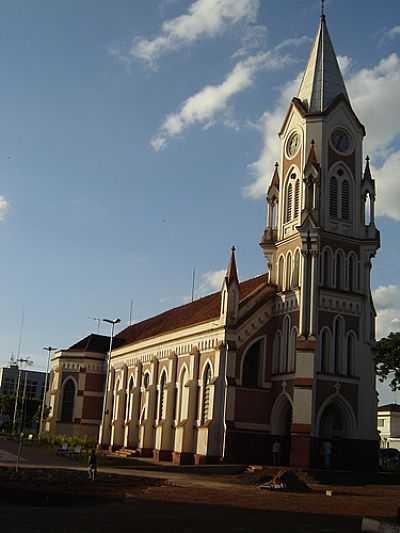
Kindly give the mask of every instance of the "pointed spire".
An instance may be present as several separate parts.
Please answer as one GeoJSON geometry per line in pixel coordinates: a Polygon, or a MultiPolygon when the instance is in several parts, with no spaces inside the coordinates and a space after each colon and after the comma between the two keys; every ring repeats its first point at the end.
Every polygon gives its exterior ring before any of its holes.
{"type": "Polygon", "coordinates": [[[276,161],[274,166],[275,168],[270,188],[272,187],[276,187],[277,190],[279,190],[279,163],[277,162],[276,161]]]}
{"type": "Polygon", "coordinates": [[[233,246],[231,250],[231,254],[230,259],[227,270],[226,277],[227,284],[228,286],[235,281],[238,285],[239,283],[235,255],[236,248],[233,246]]]}
{"type": "Polygon", "coordinates": [[[306,168],[310,165],[312,165],[318,170],[320,167],[316,154],[315,149],[315,142],[316,141],[312,140],[310,149],[307,161],[305,167],[306,168]]]}
{"type": "Polygon", "coordinates": [[[364,182],[365,181],[372,181],[372,177],[370,167],[370,159],[368,155],[367,154],[366,161],[366,165],[363,177],[364,182]]]}
{"type": "Polygon", "coordinates": [[[313,113],[324,112],[337,96],[341,94],[349,101],[347,92],[330,36],[327,28],[324,11],[324,4],[322,3],[320,26],[317,33],[299,91],[298,97],[306,107],[308,111],[313,113]]]}

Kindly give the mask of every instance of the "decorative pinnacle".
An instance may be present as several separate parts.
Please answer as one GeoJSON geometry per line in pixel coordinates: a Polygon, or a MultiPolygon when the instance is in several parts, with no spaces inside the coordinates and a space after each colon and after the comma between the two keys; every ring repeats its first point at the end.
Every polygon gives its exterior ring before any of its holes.
{"type": "Polygon", "coordinates": [[[232,252],[234,253],[236,251],[236,247],[233,245],[231,249],[232,252]]]}
{"type": "Polygon", "coordinates": [[[315,142],[313,138],[311,141],[311,145],[314,146],[315,144],[315,142]]]}
{"type": "Polygon", "coordinates": [[[370,160],[370,158],[368,154],[366,157],[366,161],[369,162],[370,160]]]}
{"type": "Polygon", "coordinates": [[[321,0],[321,18],[324,18],[325,16],[325,0],[321,0]]]}
{"type": "Polygon", "coordinates": [[[274,164],[275,168],[277,168],[279,167],[279,163],[277,162],[275,162],[275,166],[274,164]]]}

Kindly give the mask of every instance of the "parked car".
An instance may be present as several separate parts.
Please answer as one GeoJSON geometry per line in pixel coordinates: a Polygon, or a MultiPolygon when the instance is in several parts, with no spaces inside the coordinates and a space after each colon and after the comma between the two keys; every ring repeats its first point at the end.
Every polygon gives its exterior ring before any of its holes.
{"type": "Polygon", "coordinates": [[[392,470],[396,470],[400,469],[400,454],[399,450],[392,448],[380,448],[378,458],[379,464],[379,468],[383,470],[391,471],[392,470]]]}

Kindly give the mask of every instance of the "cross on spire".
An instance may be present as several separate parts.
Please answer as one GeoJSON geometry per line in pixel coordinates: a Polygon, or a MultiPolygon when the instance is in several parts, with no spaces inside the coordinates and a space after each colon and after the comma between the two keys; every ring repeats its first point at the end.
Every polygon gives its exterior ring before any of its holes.
{"type": "Polygon", "coordinates": [[[324,17],[325,15],[325,0],[321,0],[321,17],[324,17]]]}

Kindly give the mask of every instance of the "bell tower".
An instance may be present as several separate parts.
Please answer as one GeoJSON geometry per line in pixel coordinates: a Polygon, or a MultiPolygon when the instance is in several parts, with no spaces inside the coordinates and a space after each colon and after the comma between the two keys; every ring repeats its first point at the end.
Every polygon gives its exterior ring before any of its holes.
{"type": "Polygon", "coordinates": [[[363,140],[367,132],[352,108],[322,10],[319,27],[297,96],[292,99],[279,135],[281,143],[280,163],[276,163],[272,180],[267,193],[267,224],[260,244],[266,257],[270,283],[278,286],[274,308],[278,339],[274,344],[272,370],[276,381],[291,382],[293,407],[291,438],[293,464],[306,465],[311,461],[312,440],[340,437],[342,444],[351,440],[366,441],[371,450],[376,434],[376,407],[373,353],[375,338],[374,325],[375,315],[370,288],[371,261],[380,245],[379,233],[375,226],[374,212],[375,188],[368,160],[363,171],[363,140]],[[325,410],[332,404],[325,402],[331,397],[333,407],[330,412],[325,410]]]}

